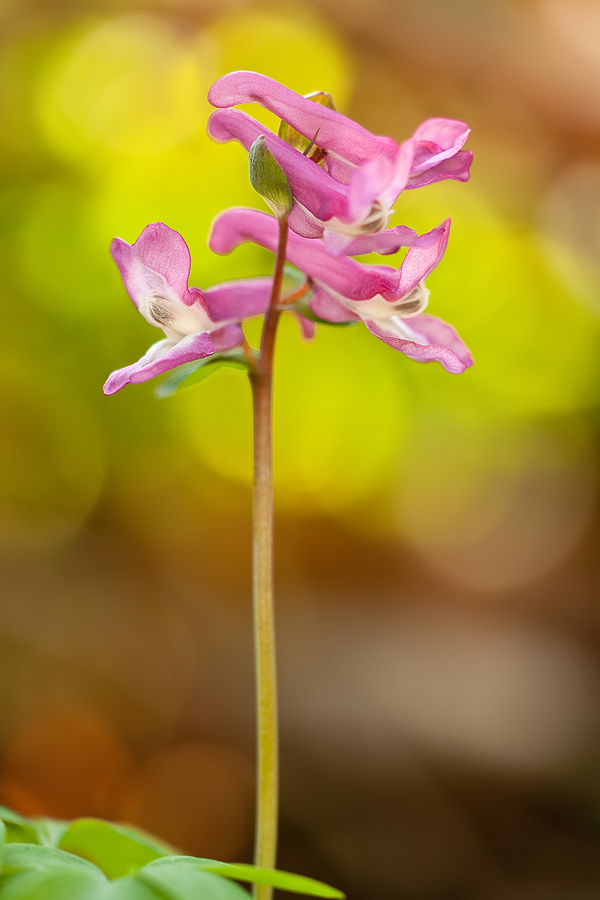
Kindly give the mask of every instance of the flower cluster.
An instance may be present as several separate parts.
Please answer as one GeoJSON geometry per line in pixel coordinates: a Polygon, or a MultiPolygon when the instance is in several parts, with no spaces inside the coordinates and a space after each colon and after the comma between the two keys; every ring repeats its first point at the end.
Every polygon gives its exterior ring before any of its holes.
{"type": "MultiPolygon", "coordinates": [[[[334,323],[362,321],[377,338],[418,362],[439,361],[448,372],[461,373],[473,363],[468,349],[450,325],[424,312],[430,295],[423,282],[441,259],[447,246],[450,219],[422,236],[406,226],[386,227],[400,192],[445,179],[468,180],[472,154],[462,149],[470,130],[462,122],[439,118],[426,120],[403,145],[372,134],[334,109],[330,96],[323,92],[303,97],[261,74],[237,71],[218,80],[209,91],[209,101],[217,108],[209,120],[209,134],[217,141],[237,140],[250,152],[259,145],[273,162],[285,189],[285,210],[265,196],[276,216],[250,209],[229,209],[217,216],[209,240],[213,252],[227,254],[241,243],[251,241],[276,253],[279,233],[278,217],[284,216],[290,230],[286,259],[305,276],[305,289],[298,300],[283,306],[300,316],[307,334],[315,322],[334,323]],[[282,119],[277,135],[234,106],[251,102],[260,103],[282,119]],[[351,257],[368,253],[393,254],[403,247],[409,248],[399,267],[361,264],[351,257]]],[[[214,356],[245,344],[241,321],[266,312],[270,302],[272,278],[253,278],[224,283],[202,290],[189,286],[190,254],[183,237],[160,222],[147,226],[133,246],[116,237],[110,248],[132,302],[147,321],[164,332],[164,339],[154,344],[138,362],[112,373],[103,390],[110,395],[130,383],[140,383],[189,362],[214,356]]]]}

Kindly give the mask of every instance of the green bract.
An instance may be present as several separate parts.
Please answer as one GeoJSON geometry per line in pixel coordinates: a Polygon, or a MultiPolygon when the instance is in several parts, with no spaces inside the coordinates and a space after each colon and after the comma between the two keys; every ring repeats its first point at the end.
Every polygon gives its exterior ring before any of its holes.
{"type": "Polygon", "coordinates": [[[244,900],[250,894],[235,881],[268,885],[302,894],[326,898],[343,898],[343,893],[315,880],[288,873],[246,865],[230,864],[208,859],[177,855],[165,844],[128,827],[90,818],[66,822],[42,818],[28,819],[0,806],[0,900],[200,900],[244,900]]]}

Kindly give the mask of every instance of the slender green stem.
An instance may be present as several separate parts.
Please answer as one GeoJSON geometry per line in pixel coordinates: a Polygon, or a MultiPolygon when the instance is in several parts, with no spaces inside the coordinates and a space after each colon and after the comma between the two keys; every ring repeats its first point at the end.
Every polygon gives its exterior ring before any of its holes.
{"type": "MultiPolygon", "coordinates": [[[[253,594],[257,711],[257,800],[255,846],[255,865],[273,868],[276,862],[278,807],[278,739],[275,640],[273,597],[273,508],[272,465],[272,394],[274,350],[277,327],[281,312],[278,308],[286,254],[288,230],[286,217],[279,220],[279,242],[270,303],[264,322],[259,359],[251,376],[254,416],[254,487],[253,510],[253,594]]],[[[271,900],[273,889],[267,885],[256,885],[253,893],[257,900],[271,900]]]]}

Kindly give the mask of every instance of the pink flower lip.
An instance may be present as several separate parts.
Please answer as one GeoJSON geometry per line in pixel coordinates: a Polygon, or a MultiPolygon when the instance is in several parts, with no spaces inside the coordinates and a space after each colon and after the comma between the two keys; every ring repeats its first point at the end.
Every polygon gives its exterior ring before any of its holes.
{"type": "Polygon", "coordinates": [[[244,338],[239,323],[241,319],[265,312],[270,295],[271,279],[253,279],[217,285],[202,292],[197,288],[188,286],[191,262],[189,250],[182,236],[161,222],[146,227],[133,245],[115,237],[111,245],[111,254],[122,276],[125,287],[136,308],[150,324],[164,331],[165,338],[152,346],[140,360],[111,374],[104,387],[105,394],[115,393],[128,384],[141,383],[183,364],[238,346],[244,338]]]}

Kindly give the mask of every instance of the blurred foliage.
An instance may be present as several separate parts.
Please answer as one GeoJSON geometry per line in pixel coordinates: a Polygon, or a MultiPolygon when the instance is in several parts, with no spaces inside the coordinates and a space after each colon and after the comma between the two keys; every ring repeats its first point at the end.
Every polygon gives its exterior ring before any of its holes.
{"type": "Polygon", "coordinates": [[[200,896],[212,900],[241,900],[249,894],[229,879],[235,879],[250,883],[267,884],[300,894],[329,898],[344,898],[340,891],[309,878],[254,866],[229,864],[207,859],[177,855],[175,851],[139,832],[126,827],[94,819],[78,819],[71,823],[41,818],[28,820],[8,809],[0,807],[0,897],[10,900],[39,900],[50,897],[60,897],[64,900],[163,900],[191,900],[200,896]]]}

